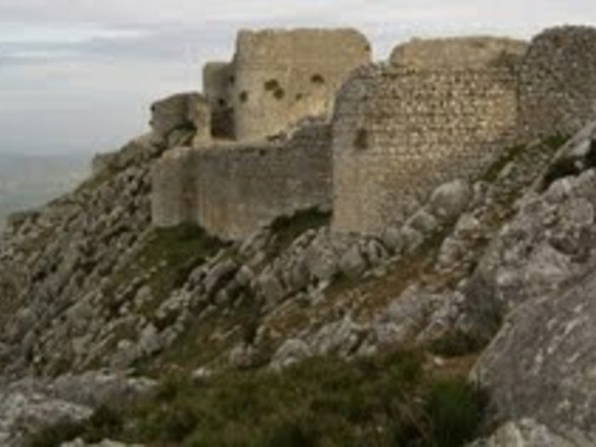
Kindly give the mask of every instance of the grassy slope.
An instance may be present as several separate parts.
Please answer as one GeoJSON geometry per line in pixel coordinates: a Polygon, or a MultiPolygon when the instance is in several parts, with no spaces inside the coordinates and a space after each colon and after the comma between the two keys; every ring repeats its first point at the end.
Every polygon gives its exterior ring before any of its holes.
{"type": "Polygon", "coordinates": [[[279,373],[263,370],[226,373],[200,383],[192,383],[186,375],[171,374],[159,387],[155,394],[126,408],[100,408],[88,422],[80,424],[65,424],[48,428],[29,441],[29,447],[48,447],[56,445],[60,439],[81,436],[89,441],[97,441],[107,436],[137,442],[143,442],[150,446],[272,446],[399,446],[446,447],[460,446],[477,436],[482,421],[486,399],[483,394],[464,381],[461,370],[438,373],[424,364],[424,357],[421,352],[401,351],[348,363],[332,358],[314,358],[279,373]]]}

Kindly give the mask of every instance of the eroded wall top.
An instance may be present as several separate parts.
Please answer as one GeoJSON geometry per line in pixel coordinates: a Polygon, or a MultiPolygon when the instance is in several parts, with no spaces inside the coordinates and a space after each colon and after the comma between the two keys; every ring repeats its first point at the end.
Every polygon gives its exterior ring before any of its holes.
{"type": "Polygon", "coordinates": [[[234,132],[237,140],[249,140],[278,133],[307,116],[329,116],[333,106],[335,94],[353,69],[371,61],[371,48],[366,38],[356,30],[348,29],[297,29],[289,30],[239,31],[234,66],[234,83],[232,91],[232,104],[234,111],[234,132]]]}
{"type": "Polygon", "coordinates": [[[407,67],[425,69],[460,69],[479,68],[495,66],[510,65],[520,60],[527,50],[528,46],[527,42],[513,39],[482,36],[473,37],[458,37],[438,39],[413,39],[407,43],[401,44],[394,48],[390,58],[391,64],[407,67]]]}

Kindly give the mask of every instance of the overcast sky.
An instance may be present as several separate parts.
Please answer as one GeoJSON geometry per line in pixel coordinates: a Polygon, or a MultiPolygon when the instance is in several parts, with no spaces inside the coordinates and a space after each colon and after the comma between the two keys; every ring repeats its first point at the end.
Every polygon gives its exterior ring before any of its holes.
{"type": "Polygon", "coordinates": [[[151,101],[168,94],[200,88],[202,64],[207,60],[231,59],[235,34],[238,28],[310,26],[354,26],[365,32],[372,41],[376,59],[384,58],[395,44],[413,37],[465,34],[493,34],[527,38],[548,26],[568,23],[596,25],[596,9],[592,0],[238,0],[0,0],[0,152],[42,153],[95,152],[116,149],[130,138],[147,130],[148,106],[151,101]]]}

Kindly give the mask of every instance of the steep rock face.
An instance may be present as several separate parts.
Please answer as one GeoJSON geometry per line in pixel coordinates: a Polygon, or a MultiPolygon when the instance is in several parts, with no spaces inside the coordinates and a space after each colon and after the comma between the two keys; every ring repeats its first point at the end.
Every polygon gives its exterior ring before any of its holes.
{"type": "Polygon", "coordinates": [[[559,433],[565,433],[572,438],[575,432],[582,432],[585,439],[589,439],[593,445],[596,440],[596,394],[594,384],[596,380],[596,343],[593,330],[596,323],[596,303],[593,297],[596,292],[596,278],[593,273],[596,263],[592,262],[592,267],[583,279],[576,281],[566,292],[562,290],[527,301],[511,314],[499,334],[482,356],[473,374],[474,379],[490,390],[499,416],[509,418],[532,417],[559,433]]]}
{"type": "MultiPolygon", "coordinates": [[[[476,271],[476,280],[482,277],[488,290],[481,298],[493,303],[502,315],[508,314],[503,326],[479,360],[472,375],[473,379],[490,391],[494,402],[496,419],[514,420],[531,418],[578,443],[569,445],[592,445],[596,439],[596,396],[594,389],[596,362],[593,329],[596,322],[596,306],[593,297],[596,290],[596,227],[594,218],[596,182],[596,172],[591,168],[576,176],[565,176],[548,185],[541,182],[541,187],[549,187],[543,193],[530,192],[522,201],[518,215],[502,229],[476,271]]],[[[566,158],[575,156],[583,146],[589,147],[595,132],[592,123],[576,136],[564,149],[544,177],[549,177],[566,158]]],[[[474,307],[472,299],[469,310],[474,307]]]]}

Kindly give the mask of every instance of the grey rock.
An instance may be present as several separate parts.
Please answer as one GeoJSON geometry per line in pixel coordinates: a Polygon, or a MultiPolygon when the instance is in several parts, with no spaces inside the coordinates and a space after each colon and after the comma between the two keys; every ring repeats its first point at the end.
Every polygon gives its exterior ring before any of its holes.
{"type": "Polygon", "coordinates": [[[425,239],[423,234],[419,231],[408,226],[404,226],[401,230],[401,235],[403,239],[404,250],[406,254],[411,254],[423,244],[425,239]]]}
{"type": "Polygon", "coordinates": [[[339,262],[339,268],[341,272],[349,278],[355,279],[361,277],[367,267],[367,261],[361,253],[360,248],[358,244],[353,244],[342,256],[339,262]]]}
{"type": "Polygon", "coordinates": [[[285,290],[280,280],[273,271],[267,271],[262,273],[260,277],[257,280],[257,289],[268,305],[273,306],[281,301],[285,295],[285,290]]]}
{"type": "Polygon", "coordinates": [[[254,279],[255,275],[251,268],[243,264],[238,271],[234,279],[242,287],[248,287],[251,282],[254,279]]]}
{"type": "Polygon", "coordinates": [[[593,273],[594,262],[585,277],[577,280],[563,289],[529,299],[513,311],[490,346],[485,350],[474,369],[471,377],[491,393],[499,417],[506,419],[519,418],[534,418],[559,433],[570,437],[577,431],[583,433],[592,443],[596,442],[596,342],[593,332],[596,322],[596,277],[593,273]]]}
{"type": "Polygon", "coordinates": [[[375,239],[370,239],[364,246],[364,252],[368,261],[371,266],[378,266],[390,256],[387,250],[379,241],[375,239]]]}
{"type": "Polygon", "coordinates": [[[320,231],[306,250],[305,255],[305,260],[306,266],[312,276],[320,281],[330,280],[339,270],[339,257],[333,245],[329,234],[325,231],[320,231]]]}
{"type": "Polygon", "coordinates": [[[270,365],[271,368],[278,371],[310,357],[313,355],[311,350],[307,343],[299,339],[288,339],[281,345],[273,356],[270,365]]]}
{"type": "Polygon", "coordinates": [[[392,301],[387,307],[387,309],[378,316],[373,323],[372,328],[375,338],[375,344],[383,346],[398,345],[410,341],[428,324],[429,318],[433,311],[445,298],[445,296],[433,294],[424,289],[414,285],[405,290],[401,295],[392,301]]]}
{"type": "Polygon", "coordinates": [[[396,226],[388,226],[383,232],[381,238],[386,247],[387,247],[395,253],[399,254],[403,251],[404,247],[404,240],[400,231],[396,226]]]}
{"type": "Polygon", "coordinates": [[[157,329],[154,325],[150,323],[142,330],[139,341],[139,346],[142,352],[147,355],[151,355],[161,351],[163,347],[163,343],[159,333],[157,329]]]}
{"type": "Polygon", "coordinates": [[[220,287],[228,280],[232,278],[234,274],[238,269],[238,265],[233,259],[230,258],[218,263],[208,272],[204,281],[206,294],[214,294],[217,290],[220,287]]]}
{"type": "Polygon", "coordinates": [[[354,322],[350,316],[345,316],[342,320],[331,323],[324,326],[306,341],[316,355],[338,355],[344,357],[348,357],[355,354],[365,338],[368,334],[369,328],[354,322]]]}
{"type": "Polygon", "coordinates": [[[131,401],[139,397],[148,395],[155,389],[157,382],[149,378],[137,377],[128,377],[124,374],[105,371],[91,371],[80,375],[69,374],[58,377],[49,387],[52,395],[64,400],[89,407],[97,407],[104,404],[116,401],[123,403],[131,401]]]}
{"type": "Polygon", "coordinates": [[[234,367],[240,369],[246,369],[251,368],[256,366],[259,361],[258,350],[252,345],[244,343],[240,343],[233,348],[230,352],[228,358],[230,364],[234,367]]]}
{"type": "Polygon", "coordinates": [[[436,230],[439,226],[439,222],[436,217],[431,214],[423,208],[416,213],[408,220],[407,224],[414,229],[419,231],[424,234],[430,234],[436,230]]]}
{"type": "Polygon", "coordinates": [[[140,444],[128,444],[110,440],[104,440],[98,443],[87,443],[83,440],[80,437],[75,440],[70,442],[62,443],[60,447],[144,447],[140,444]]]}
{"type": "Polygon", "coordinates": [[[435,190],[432,195],[429,204],[429,211],[442,222],[450,221],[455,219],[466,210],[472,198],[472,191],[469,183],[464,180],[459,179],[442,185],[435,190]]]}
{"type": "Polygon", "coordinates": [[[89,418],[94,410],[86,406],[79,405],[60,399],[52,397],[33,381],[22,381],[11,385],[5,389],[0,391],[0,445],[7,447],[21,447],[26,437],[38,431],[46,425],[64,421],[77,422],[89,418]]]}
{"type": "Polygon", "coordinates": [[[191,379],[195,382],[203,383],[204,382],[209,380],[214,375],[214,371],[206,367],[201,367],[194,370],[191,375],[191,379]]]}
{"type": "Polygon", "coordinates": [[[518,421],[506,423],[497,429],[493,435],[486,439],[475,441],[467,447],[588,447],[594,444],[577,436],[574,440],[565,439],[558,434],[554,433],[547,427],[529,418],[518,421]]]}

